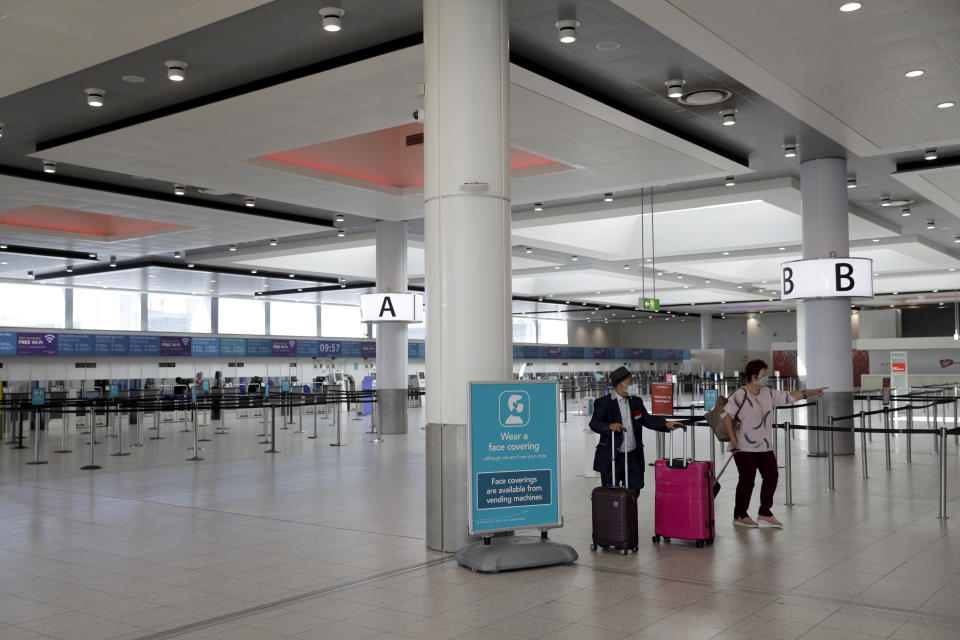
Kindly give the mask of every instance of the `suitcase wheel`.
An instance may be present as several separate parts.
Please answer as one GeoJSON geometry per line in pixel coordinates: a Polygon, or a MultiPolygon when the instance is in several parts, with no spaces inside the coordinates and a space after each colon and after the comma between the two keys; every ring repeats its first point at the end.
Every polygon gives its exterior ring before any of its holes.
{"type": "Polygon", "coordinates": [[[656,534],[652,536],[652,542],[655,543],[659,543],[661,539],[661,536],[658,534],[656,534]]]}
{"type": "Polygon", "coordinates": [[[621,555],[627,555],[628,551],[626,548],[620,550],[621,555]]]}
{"type": "Polygon", "coordinates": [[[636,546],[631,550],[635,553],[637,553],[639,551],[639,547],[637,546],[636,546]]]}
{"type": "Polygon", "coordinates": [[[591,551],[595,551],[597,550],[597,546],[595,543],[591,543],[590,545],[590,549],[591,551]]]}
{"type": "Polygon", "coordinates": [[[670,543],[671,542],[671,538],[669,537],[664,537],[663,539],[666,543],[670,543]]]}
{"type": "Polygon", "coordinates": [[[705,545],[705,541],[703,540],[696,540],[695,545],[698,548],[703,548],[705,545]]]}

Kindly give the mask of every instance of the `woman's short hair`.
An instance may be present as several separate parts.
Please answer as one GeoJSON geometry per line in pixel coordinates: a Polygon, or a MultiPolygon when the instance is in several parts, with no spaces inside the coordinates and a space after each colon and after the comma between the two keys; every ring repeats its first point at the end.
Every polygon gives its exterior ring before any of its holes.
{"type": "Polygon", "coordinates": [[[766,362],[760,359],[753,359],[746,364],[744,371],[747,382],[750,382],[753,377],[758,375],[764,369],[769,368],[766,362]]]}

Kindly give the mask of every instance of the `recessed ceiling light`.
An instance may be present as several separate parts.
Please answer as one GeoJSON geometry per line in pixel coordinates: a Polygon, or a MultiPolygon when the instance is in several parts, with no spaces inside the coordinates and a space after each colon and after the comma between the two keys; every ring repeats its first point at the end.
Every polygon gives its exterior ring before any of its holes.
{"type": "Polygon", "coordinates": [[[683,94],[683,87],[686,83],[686,81],[681,79],[673,79],[666,82],[667,90],[667,95],[669,98],[676,99],[680,98],[683,94]]]}
{"type": "Polygon", "coordinates": [[[189,268],[193,268],[195,267],[194,263],[187,263],[187,267],[189,268]]]}
{"type": "Polygon", "coordinates": [[[850,189],[856,188],[858,186],[857,182],[857,178],[855,176],[847,179],[847,188],[850,189]]]}
{"type": "Polygon", "coordinates": [[[792,158],[796,157],[797,153],[797,145],[793,143],[784,145],[784,157],[788,158],[792,158]]]}
{"type": "Polygon", "coordinates": [[[337,32],[341,30],[342,26],[342,16],[346,14],[343,9],[336,7],[324,7],[319,10],[319,13],[322,17],[322,26],[325,31],[332,32],[337,32]]]}
{"type": "Polygon", "coordinates": [[[57,162],[53,161],[44,160],[42,165],[44,173],[52,174],[56,173],[57,167],[57,162]]]}
{"type": "Polygon", "coordinates": [[[97,88],[87,88],[85,91],[88,105],[92,107],[102,107],[104,103],[105,90],[97,88]]]}
{"type": "Polygon", "coordinates": [[[533,250],[532,247],[526,247],[525,249],[525,253],[528,254],[532,254],[533,250]]]}
{"type": "Polygon", "coordinates": [[[887,207],[891,206],[891,200],[889,196],[884,196],[881,198],[880,205],[882,207],[887,207]]]}
{"type": "Polygon", "coordinates": [[[336,214],[335,217],[335,223],[342,224],[344,221],[344,215],[342,214],[336,214]]]}
{"type": "Polygon", "coordinates": [[[848,2],[843,4],[839,8],[841,12],[851,12],[856,11],[862,8],[862,2],[848,2]]]}
{"type": "Polygon", "coordinates": [[[924,159],[929,161],[936,160],[938,157],[937,149],[935,148],[925,149],[924,155],[924,159]]]}
{"type": "Polygon", "coordinates": [[[604,194],[603,198],[603,202],[607,202],[608,203],[613,201],[614,199],[613,194],[612,192],[608,192],[604,194]]]}
{"type": "Polygon", "coordinates": [[[130,75],[125,75],[120,78],[125,82],[136,84],[147,82],[145,77],[138,75],[128,74],[130,75]]]}
{"type": "Polygon", "coordinates": [[[182,257],[182,254],[180,250],[175,250],[173,256],[173,257],[178,259],[182,257]]]}
{"type": "Polygon", "coordinates": [[[928,219],[926,222],[926,229],[931,230],[936,229],[936,224],[934,219],[928,219]]]}
{"type": "Polygon", "coordinates": [[[185,186],[180,184],[175,184],[173,188],[173,193],[178,196],[182,196],[185,195],[185,186]]]}
{"type": "Polygon", "coordinates": [[[533,211],[538,212],[543,211],[543,203],[539,202],[538,202],[534,204],[533,211]]]}
{"type": "Polygon", "coordinates": [[[276,239],[271,239],[269,242],[269,246],[277,246],[278,244],[278,240],[276,239]]]}
{"type": "Polygon", "coordinates": [[[211,279],[210,281],[211,283],[215,283],[216,281],[215,279],[211,279]]]}
{"type": "Polygon", "coordinates": [[[624,270],[628,270],[630,269],[630,265],[628,264],[624,264],[623,267],[624,270]]]}
{"type": "Polygon", "coordinates": [[[725,255],[730,255],[730,253],[729,251],[726,251],[722,252],[722,255],[727,256],[725,255]]]}
{"type": "Polygon", "coordinates": [[[148,274],[148,278],[155,278],[158,277],[154,274],[148,274]]]}
{"type": "Polygon", "coordinates": [[[725,180],[725,186],[726,186],[730,187],[735,186],[736,182],[735,180],[735,176],[727,176],[725,180]]]}
{"type": "Polygon", "coordinates": [[[609,51],[618,50],[621,46],[620,42],[610,41],[606,41],[595,44],[596,49],[603,51],[609,51]]]}
{"type": "Polygon", "coordinates": [[[117,266],[117,260],[116,256],[111,256],[110,258],[109,267],[114,268],[117,266]]]}
{"type": "Polygon", "coordinates": [[[237,245],[235,244],[231,244],[229,247],[229,251],[236,252],[238,249],[237,245]]]}
{"type": "Polygon", "coordinates": [[[294,273],[290,273],[289,275],[288,273],[288,277],[290,278],[294,278],[296,277],[294,273]]]}
{"type": "Polygon", "coordinates": [[[341,227],[337,229],[337,237],[341,238],[345,237],[345,229],[341,227]]]}
{"type": "Polygon", "coordinates": [[[875,242],[875,243],[880,241],[879,239],[875,238],[871,240],[873,241],[871,242],[875,242]]]}
{"type": "MultiPolygon", "coordinates": [[[[0,261],[0,265],[6,265],[9,263],[6,261],[0,261]]],[[[71,267],[67,267],[68,271],[72,271],[72,269],[71,267]]]]}
{"type": "Polygon", "coordinates": [[[911,208],[909,207],[905,207],[901,209],[901,217],[910,217],[911,215],[911,208]]]}
{"type": "Polygon", "coordinates": [[[571,261],[575,262],[579,259],[577,255],[572,255],[571,257],[571,261]]]}
{"type": "Polygon", "coordinates": [[[245,196],[244,201],[245,206],[251,208],[256,206],[256,199],[253,197],[246,197],[245,196]]]}
{"type": "Polygon", "coordinates": [[[563,19],[555,23],[555,26],[558,30],[559,41],[564,44],[569,44],[575,42],[577,38],[576,29],[580,26],[580,22],[574,19],[563,19]]]}
{"type": "Polygon", "coordinates": [[[787,248],[785,247],[778,247],[779,252],[780,251],[783,251],[787,248]]]}
{"type": "Polygon", "coordinates": [[[188,66],[186,62],[175,60],[168,60],[164,63],[167,68],[168,79],[175,82],[182,82],[185,78],[185,70],[188,66]]]}
{"type": "Polygon", "coordinates": [[[257,274],[257,270],[254,269],[249,271],[251,272],[249,273],[253,274],[257,274]]]}
{"type": "Polygon", "coordinates": [[[960,236],[955,236],[953,240],[954,243],[960,243],[960,236]]]}
{"type": "Polygon", "coordinates": [[[732,126],[736,124],[736,111],[732,109],[728,109],[726,110],[720,111],[721,121],[722,125],[727,126],[732,126]]]}
{"type": "Polygon", "coordinates": [[[941,109],[945,109],[954,107],[956,103],[952,101],[947,101],[937,104],[937,108],[941,109]]]}

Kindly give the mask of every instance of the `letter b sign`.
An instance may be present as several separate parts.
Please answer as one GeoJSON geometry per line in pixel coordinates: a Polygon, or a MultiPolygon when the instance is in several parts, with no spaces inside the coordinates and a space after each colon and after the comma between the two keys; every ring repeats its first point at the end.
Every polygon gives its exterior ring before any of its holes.
{"type": "Polygon", "coordinates": [[[790,267],[783,267],[782,274],[782,292],[783,296],[788,296],[794,291],[794,284],[792,279],[793,275],[793,269],[790,267]]]}
{"type": "Polygon", "coordinates": [[[845,257],[843,258],[799,260],[781,263],[781,300],[850,297],[873,297],[872,260],[865,258],[845,257]]]}
{"type": "Polygon", "coordinates": [[[835,288],[837,292],[844,292],[852,290],[855,285],[855,281],[852,275],[854,271],[852,264],[842,262],[835,263],[835,288]]]}

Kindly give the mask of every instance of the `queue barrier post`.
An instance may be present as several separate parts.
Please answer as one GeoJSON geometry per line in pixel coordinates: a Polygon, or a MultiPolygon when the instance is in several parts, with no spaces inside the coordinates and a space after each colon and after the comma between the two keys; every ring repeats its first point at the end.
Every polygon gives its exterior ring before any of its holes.
{"type": "Polygon", "coordinates": [[[318,425],[319,403],[316,401],[318,400],[315,395],[313,398],[314,409],[313,416],[313,435],[308,437],[308,439],[318,439],[318,425]]]}
{"type": "Polygon", "coordinates": [[[784,422],[785,435],[784,439],[785,459],[785,477],[786,481],[785,492],[785,506],[793,506],[792,497],[792,466],[791,443],[791,422],[784,422]]]}
{"type": "Polygon", "coordinates": [[[946,512],[947,500],[947,491],[946,487],[947,481],[947,448],[946,443],[947,435],[947,431],[946,427],[941,427],[937,436],[940,441],[939,462],[939,510],[938,519],[949,519],[946,512]]]}
{"type": "Polygon", "coordinates": [[[34,458],[26,463],[29,465],[36,465],[47,464],[47,460],[40,460],[40,444],[44,415],[42,411],[34,408],[33,413],[35,426],[34,449],[34,458]]]}
{"type": "MultiPolygon", "coordinates": [[[[152,440],[156,440],[163,439],[161,435],[161,431],[160,426],[161,422],[159,414],[155,414],[154,425],[151,429],[155,429],[155,434],[148,439],[152,440]]],[[[174,402],[174,417],[176,414],[176,405],[174,402]]]]}
{"type": "Polygon", "coordinates": [[[830,491],[835,491],[835,478],[834,455],[834,434],[833,430],[834,424],[834,417],[830,416],[828,420],[828,425],[830,428],[827,439],[828,451],[828,482],[830,491]]]}
{"type": "Polygon", "coordinates": [[[90,450],[89,463],[81,468],[83,470],[92,470],[101,469],[102,467],[95,464],[95,447],[96,443],[95,436],[95,431],[93,422],[95,419],[95,412],[92,405],[88,409],[87,414],[89,414],[90,426],[89,432],[90,436],[89,447],[90,445],[90,450]]]}
{"type": "Polygon", "coordinates": [[[860,423],[861,431],[860,435],[861,447],[862,469],[862,477],[867,480],[868,476],[868,470],[866,428],[866,414],[861,409],[860,416],[860,423]]]}
{"type": "MultiPolygon", "coordinates": [[[[184,415],[183,426],[182,432],[190,432],[189,426],[189,422],[190,418],[184,415]]],[[[182,413],[186,414],[186,410],[183,409],[184,405],[184,401],[180,399],[179,403],[180,409],[179,413],[182,413]]],[[[196,414],[194,409],[193,413],[196,414]]],[[[194,416],[195,421],[195,415],[194,416]]]]}
{"type": "Polygon", "coordinates": [[[303,409],[304,405],[301,395],[301,400],[298,406],[298,430],[294,433],[304,433],[303,426],[303,409]]]}
{"type": "Polygon", "coordinates": [[[269,399],[261,398],[261,405],[263,423],[262,426],[262,433],[257,436],[263,438],[263,440],[258,441],[258,444],[270,444],[270,439],[267,430],[268,419],[267,414],[268,416],[267,408],[273,409],[273,405],[269,401],[269,399]]]}
{"type": "Polygon", "coordinates": [[[16,437],[17,445],[11,448],[14,449],[25,449],[28,447],[23,444],[24,435],[23,430],[23,423],[22,406],[18,401],[16,413],[17,419],[17,439],[16,437]]]}
{"type": "Polygon", "coordinates": [[[890,418],[889,407],[885,406],[883,410],[884,420],[884,430],[885,428],[884,438],[886,466],[887,470],[892,470],[890,440],[890,418]]]}
{"type": "Polygon", "coordinates": [[[342,442],[341,435],[342,409],[340,397],[337,397],[334,406],[334,421],[336,429],[336,435],[337,439],[335,443],[330,443],[330,446],[340,447],[345,446],[342,442]]]}
{"type": "MultiPolygon", "coordinates": [[[[144,410],[137,415],[136,428],[136,441],[128,446],[131,447],[135,447],[139,448],[144,446],[142,440],[142,424],[148,411],[144,410]]],[[[158,422],[158,414],[154,411],[150,413],[154,416],[154,423],[158,422]]]]}
{"type": "MultiPolygon", "coordinates": [[[[275,412],[276,407],[272,404],[270,408],[271,420],[271,424],[270,449],[266,450],[265,453],[275,453],[279,452],[276,448],[276,437],[275,433],[276,427],[275,415],[276,411],[275,412]]],[[[283,422],[283,418],[281,416],[281,422],[283,422]]]]}
{"type": "MultiPolygon", "coordinates": [[[[114,414],[117,434],[117,450],[110,456],[127,456],[131,453],[123,451],[122,436],[122,427],[119,408],[119,401],[116,404],[116,410],[114,414]]],[[[107,415],[109,421],[109,412],[107,415]]]]}
{"type": "MultiPolygon", "coordinates": [[[[934,429],[937,429],[938,413],[937,409],[938,405],[934,402],[932,409],[933,422],[932,423],[934,429]]],[[[934,438],[933,449],[934,453],[939,453],[940,435],[935,433],[934,438]]],[[[927,409],[927,420],[928,428],[930,425],[930,406],[927,409]]]]}
{"type": "Polygon", "coordinates": [[[194,433],[194,445],[192,448],[195,454],[191,457],[186,459],[188,461],[200,461],[204,459],[199,454],[200,449],[199,444],[199,438],[198,434],[199,432],[199,414],[196,403],[193,403],[194,433]]]}
{"type": "Polygon", "coordinates": [[[906,461],[911,464],[912,460],[912,435],[910,432],[913,428],[913,408],[912,404],[907,407],[908,411],[907,416],[906,428],[908,432],[906,435],[906,461]]]}

